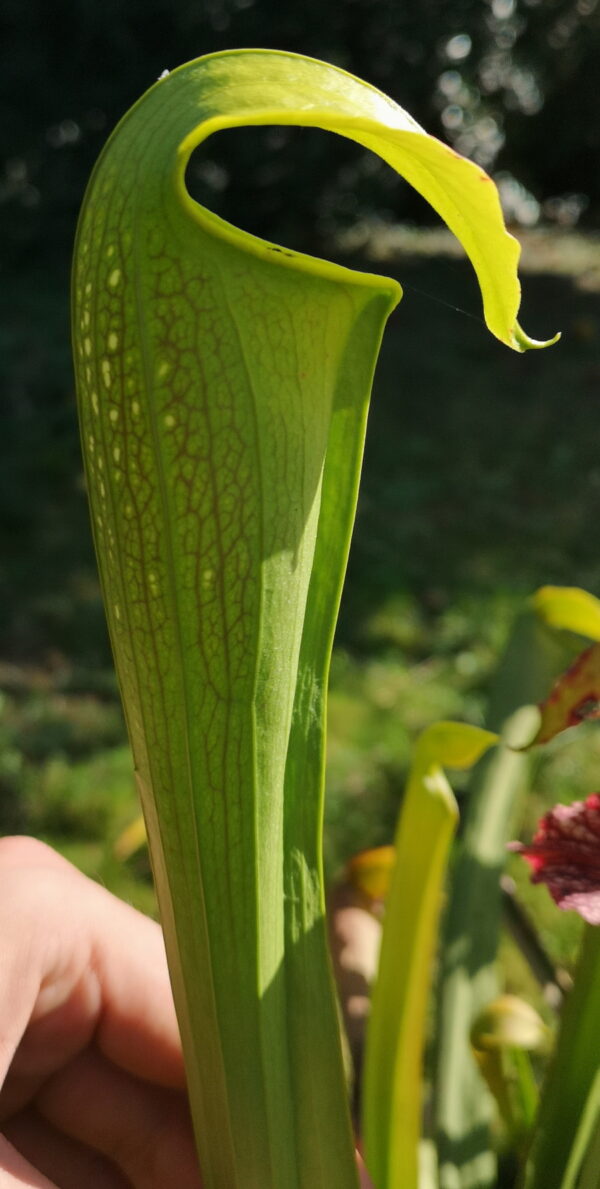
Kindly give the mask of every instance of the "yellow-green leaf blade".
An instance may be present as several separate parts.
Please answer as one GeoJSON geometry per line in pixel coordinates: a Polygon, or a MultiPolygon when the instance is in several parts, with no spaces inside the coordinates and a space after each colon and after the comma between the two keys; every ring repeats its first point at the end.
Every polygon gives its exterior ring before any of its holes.
{"type": "Polygon", "coordinates": [[[580,588],[574,587],[544,586],[537,591],[532,599],[533,608],[540,618],[551,627],[577,633],[596,641],[600,641],[600,600],[588,592],[580,588]]]}
{"type": "Polygon", "coordinates": [[[185,188],[185,169],[192,149],[216,131],[252,123],[310,125],[351,137],[404,171],[459,232],[479,274],[490,328],[518,348],[516,250],[479,171],[430,138],[390,100],[359,80],[322,63],[269,51],[238,51],[198,59],[159,81],[126,116],[102,154],[84,203],[75,256],[73,318],[78,394],[96,543],[109,622],[145,811],[207,1185],[260,1189],[356,1183],[325,954],[319,844],[324,704],[328,659],[354,512],[368,397],[383,324],[401,292],[395,281],[360,274],[258,241],[193,204],[185,188]],[[318,1017],[312,1005],[328,1000],[318,1017]]]}
{"type": "Polygon", "coordinates": [[[600,929],[589,925],[585,930],[573,987],[563,1009],[557,1044],[542,1088],[539,1110],[523,1175],[520,1181],[520,1189],[577,1189],[598,1185],[599,1169],[597,1158],[591,1168],[587,1159],[598,1152],[598,1128],[600,1124],[600,1044],[598,1026],[600,1007],[600,929]]]}
{"type": "MultiPolygon", "coordinates": [[[[311,59],[272,51],[236,51],[202,60],[225,98],[221,108],[181,143],[180,178],[192,150],[212,133],[230,127],[252,124],[289,124],[318,127],[352,139],[380,156],[422,194],[460,240],[475,269],[481,289],[487,326],[496,337],[517,351],[546,346],[557,338],[541,343],[526,336],[517,321],[521,290],[517,276],[520,245],[506,230],[496,187],[485,172],[427,133],[405,111],[385,95],[343,71],[311,59]]],[[[263,252],[266,246],[254,240],[254,251],[263,252]]],[[[161,86],[177,78],[177,70],[161,86]]],[[[221,234],[232,234],[221,223],[221,234]]]]}
{"type": "Polygon", "coordinates": [[[365,1063],[363,1130],[367,1166],[378,1189],[417,1189],[422,1083],[421,1067],[429,985],[441,900],[441,892],[450,846],[458,818],[456,802],[441,765],[446,762],[454,767],[471,767],[497,739],[497,735],[466,724],[440,722],[427,729],[418,740],[395,838],[396,855],[387,902],[378,975],[372,998],[365,1063]]]}

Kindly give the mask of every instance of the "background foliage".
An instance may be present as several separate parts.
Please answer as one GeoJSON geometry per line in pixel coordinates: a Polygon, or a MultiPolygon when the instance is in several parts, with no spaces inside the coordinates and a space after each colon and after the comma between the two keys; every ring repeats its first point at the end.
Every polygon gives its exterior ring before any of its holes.
{"type": "MultiPolygon", "coordinates": [[[[600,11],[595,0],[433,0],[418,4],[387,0],[178,0],[125,1],[58,0],[49,7],[43,0],[5,0],[0,21],[2,109],[1,153],[3,172],[0,199],[10,207],[10,230],[5,220],[1,245],[13,259],[23,251],[48,254],[48,227],[52,228],[52,250],[64,253],[71,243],[73,221],[89,171],[108,132],[120,116],[163,70],[201,54],[234,46],[261,45],[320,56],[364,77],[404,105],[434,134],[441,134],[488,169],[513,176],[552,217],[566,222],[582,211],[596,225],[600,211],[600,131],[597,66],[600,49],[600,11]]],[[[299,171],[296,141],[291,131],[262,131],[259,156],[246,134],[214,141],[193,172],[199,193],[236,222],[252,221],[253,229],[277,237],[292,227],[299,237],[328,234],[333,226],[375,206],[398,218],[422,213],[409,191],[372,157],[317,135],[306,139],[311,145],[299,171]]],[[[528,216],[517,186],[511,201],[528,216]]]]}

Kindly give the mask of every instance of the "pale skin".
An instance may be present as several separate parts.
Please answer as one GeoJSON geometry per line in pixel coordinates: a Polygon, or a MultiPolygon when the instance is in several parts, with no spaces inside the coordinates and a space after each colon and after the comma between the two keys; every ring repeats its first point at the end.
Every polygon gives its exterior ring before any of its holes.
{"type": "MultiPolygon", "coordinates": [[[[188,1110],[182,1055],[160,927],[85,877],[51,849],[30,838],[0,838],[0,1189],[162,1189],[176,1184],[178,1189],[202,1189],[188,1110]]],[[[361,1166],[361,1189],[373,1189],[361,1166]]]]}

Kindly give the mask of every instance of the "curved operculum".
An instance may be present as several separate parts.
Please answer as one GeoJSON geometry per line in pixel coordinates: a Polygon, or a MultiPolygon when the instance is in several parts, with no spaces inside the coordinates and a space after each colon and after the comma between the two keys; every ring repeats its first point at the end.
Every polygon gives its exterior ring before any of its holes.
{"type": "MultiPolygon", "coordinates": [[[[300,56],[268,51],[235,52],[204,59],[214,77],[221,101],[212,108],[220,111],[202,122],[180,145],[180,163],[188,160],[191,150],[214,132],[229,127],[274,124],[318,127],[350,138],[382,158],[420,192],[460,240],[475,269],[481,289],[486,323],[493,335],[518,352],[550,345],[561,336],[545,341],[532,340],[516,321],[521,293],[517,274],[520,246],[505,228],[498,192],[490,177],[479,167],[424,131],[402,108],[373,87],[335,67],[300,56]],[[256,89],[257,71],[261,81],[260,99],[256,89]]],[[[293,253],[294,266],[314,268],[317,262],[293,253]]],[[[250,248],[252,238],[240,232],[250,248]]]]}

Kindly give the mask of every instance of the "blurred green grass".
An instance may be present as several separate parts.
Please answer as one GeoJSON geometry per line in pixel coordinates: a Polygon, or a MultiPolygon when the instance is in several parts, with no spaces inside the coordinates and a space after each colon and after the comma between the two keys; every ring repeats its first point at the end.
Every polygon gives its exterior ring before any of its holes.
{"type": "MultiPolygon", "coordinates": [[[[549,351],[518,357],[491,339],[481,322],[477,289],[467,264],[454,257],[450,239],[413,232],[389,246],[384,228],[360,254],[344,262],[395,273],[405,286],[405,298],[390,320],[376,377],[359,507],[331,674],[325,849],[326,871],[332,878],[355,850],[390,841],[415,735],[440,716],[484,723],[489,683],[513,622],[528,596],[542,583],[577,584],[600,593],[600,562],[595,543],[600,487],[596,426],[600,388],[599,240],[565,235],[562,251],[542,236],[527,240],[523,321],[526,331],[543,339],[562,328],[563,342],[549,351]]],[[[114,858],[114,842],[138,812],[131,765],[106,637],[87,520],[68,356],[66,312],[39,277],[29,276],[0,301],[5,349],[0,369],[7,396],[6,431],[0,444],[1,597],[4,610],[0,630],[0,830],[32,832],[53,844],[95,878],[146,911],[155,911],[148,864],[142,854],[123,864],[114,858]],[[34,320],[23,333],[23,310],[34,320]]],[[[571,801],[599,785],[600,733],[593,727],[547,749],[540,761],[525,820],[514,827],[529,836],[540,813],[557,800],[571,801]]],[[[511,857],[509,867],[554,959],[570,965],[580,931],[571,914],[558,914],[544,888],[531,888],[524,863],[511,857]]],[[[526,982],[509,953],[505,961],[508,984],[526,982]]]]}

